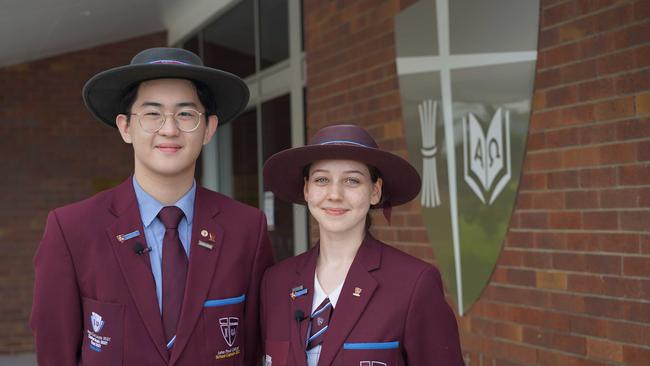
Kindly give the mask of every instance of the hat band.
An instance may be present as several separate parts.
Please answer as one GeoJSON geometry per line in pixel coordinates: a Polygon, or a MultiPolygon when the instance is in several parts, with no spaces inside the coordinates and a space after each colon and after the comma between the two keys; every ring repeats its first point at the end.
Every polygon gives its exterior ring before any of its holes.
{"type": "Polygon", "coordinates": [[[325,142],[318,144],[320,145],[339,144],[348,144],[355,145],[368,148],[372,148],[373,147],[364,144],[353,141],[345,140],[334,140],[332,141],[325,142]]]}
{"type": "Polygon", "coordinates": [[[187,65],[189,64],[180,61],[172,60],[156,60],[154,61],[148,62],[148,64],[174,64],[183,65],[187,65]]]}

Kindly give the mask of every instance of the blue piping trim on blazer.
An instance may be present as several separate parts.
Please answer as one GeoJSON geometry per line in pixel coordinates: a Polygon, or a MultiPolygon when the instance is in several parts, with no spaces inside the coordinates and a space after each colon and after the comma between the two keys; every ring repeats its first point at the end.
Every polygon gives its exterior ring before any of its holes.
{"type": "Polygon", "coordinates": [[[227,298],[223,299],[211,300],[206,300],[203,306],[206,307],[215,307],[228,305],[242,303],[240,302],[244,302],[245,298],[245,294],[242,294],[242,295],[238,297],[227,298]]]}
{"type": "Polygon", "coordinates": [[[399,347],[399,341],[392,341],[394,342],[389,342],[367,343],[344,343],[344,349],[351,350],[370,350],[391,349],[395,349],[399,347]]]}

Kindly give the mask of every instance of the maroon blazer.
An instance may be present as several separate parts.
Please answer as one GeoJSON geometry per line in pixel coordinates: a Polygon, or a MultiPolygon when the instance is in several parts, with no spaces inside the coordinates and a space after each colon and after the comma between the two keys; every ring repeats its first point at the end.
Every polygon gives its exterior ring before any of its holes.
{"type": "MultiPolygon", "coordinates": [[[[435,366],[463,365],[456,320],[453,312],[446,302],[439,273],[433,266],[389,246],[367,235],[358,252],[349,270],[323,342],[318,365],[372,366],[387,365],[435,366]]],[[[299,320],[300,315],[308,316],[312,310],[314,276],[318,251],[318,245],[305,253],[282,262],[266,271],[262,282],[261,297],[261,323],[266,363],[275,366],[291,365],[306,366],[305,347],[309,320],[299,320]],[[300,286],[306,287],[307,293],[294,299],[290,295],[293,289],[300,286]]]]}
{"type": "Polygon", "coordinates": [[[35,272],[35,287],[31,320],[39,365],[67,366],[80,365],[105,366],[204,365],[255,365],[261,350],[258,313],[259,285],[263,273],[273,262],[272,250],[268,239],[265,216],[258,210],[244,205],[222,195],[197,186],[192,231],[187,283],[175,343],[170,353],[166,349],[166,343],[148,255],[136,255],[134,244],[146,242],[132,180],[128,179],[119,186],[100,193],[86,200],[52,211],[48,217],[44,236],[34,258],[35,272]],[[212,235],[202,236],[203,229],[212,235]]]}

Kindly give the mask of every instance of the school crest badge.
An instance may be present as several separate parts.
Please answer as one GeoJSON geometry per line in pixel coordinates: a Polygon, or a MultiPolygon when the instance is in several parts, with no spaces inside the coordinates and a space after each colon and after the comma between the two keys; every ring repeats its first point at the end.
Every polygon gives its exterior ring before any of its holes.
{"type": "Polygon", "coordinates": [[[420,173],[423,181],[420,201],[429,239],[448,289],[456,299],[458,310],[461,315],[477,300],[490,279],[506,236],[519,184],[529,123],[535,71],[539,9],[539,1],[497,0],[421,0],[399,12],[395,21],[396,61],[410,160],[420,173]]]}
{"type": "Polygon", "coordinates": [[[221,332],[225,340],[229,347],[232,347],[235,341],[237,335],[238,319],[237,317],[224,317],[219,319],[219,321],[221,332]]]}

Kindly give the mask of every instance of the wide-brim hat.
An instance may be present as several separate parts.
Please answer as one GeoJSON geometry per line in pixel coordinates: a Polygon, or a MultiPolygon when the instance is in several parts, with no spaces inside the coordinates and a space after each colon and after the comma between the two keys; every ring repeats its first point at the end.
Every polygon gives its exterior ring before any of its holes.
{"type": "Polygon", "coordinates": [[[276,153],[265,162],[263,172],[265,186],[281,199],[298,204],[306,204],[303,191],[304,183],[303,170],[307,165],[320,160],[351,160],[363,162],[379,170],[383,183],[382,190],[383,200],[375,208],[396,206],[408,202],[418,195],[421,187],[420,176],[414,167],[407,161],[398,155],[379,149],[377,144],[367,131],[356,125],[333,125],[319,130],[307,145],[289,149],[276,153]]]}
{"type": "Polygon", "coordinates": [[[116,127],[115,119],[118,114],[126,112],[120,110],[120,102],[127,89],[141,82],[154,79],[169,78],[186,79],[202,83],[210,89],[215,99],[217,108],[216,113],[221,124],[233,119],[248,105],[249,91],[247,85],[239,77],[224,71],[204,66],[200,58],[192,52],[183,49],[159,47],[147,49],[134,56],[130,64],[110,69],[97,74],[87,81],[83,89],[83,98],[87,107],[96,118],[112,127],[116,127]]]}

